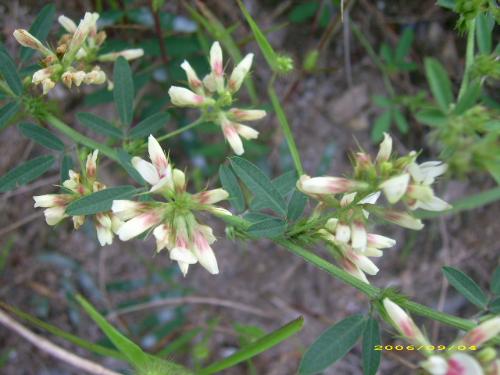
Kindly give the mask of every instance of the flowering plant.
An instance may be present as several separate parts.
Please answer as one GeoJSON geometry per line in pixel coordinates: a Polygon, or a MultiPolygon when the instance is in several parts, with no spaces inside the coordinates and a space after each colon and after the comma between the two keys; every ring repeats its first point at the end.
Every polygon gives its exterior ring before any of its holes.
{"type": "MultiPolygon", "coordinates": [[[[5,105],[0,109],[0,130],[19,122],[20,133],[51,152],[18,164],[0,178],[0,192],[5,193],[29,183],[51,170],[57,159],[60,166],[60,185],[41,180],[51,192],[33,196],[34,208],[42,208],[46,223],[58,232],[69,217],[81,237],[93,233],[99,244],[99,295],[113,311],[103,280],[103,256],[112,246],[126,249],[125,241],[145,241],[148,250],[150,238],[156,243],[155,260],[175,264],[168,277],[161,273],[160,281],[171,281],[172,288],[188,283],[196,269],[187,274],[190,266],[199,263],[210,275],[227,274],[230,266],[215,243],[223,235],[236,243],[264,239],[289,251],[367,296],[368,309],[362,314],[351,315],[331,326],[302,353],[298,371],[300,375],[320,373],[348,353],[362,336],[364,374],[374,375],[379,369],[381,340],[379,321],[398,330],[389,340],[402,338],[426,357],[413,366],[428,375],[499,375],[500,365],[495,349],[500,342],[500,267],[492,275],[490,293],[484,292],[469,276],[454,267],[443,267],[444,277],[463,297],[481,310],[469,320],[412,301],[394,288],[373,286],[388,269],[383,260],[394,256],[398,236],[384,228],[373,228],[381,223],[417,231],[424,229],[424,219],[483,205],[500,198],[498,188],[452,205],[442,198],[441,182],[451,176],[447,162],[430,158],[426,149],[400,153],[393,145],[395,138],[375,124],[380,141],[376,156],[361,148],[351,155],[351,169],[342,175],[307,175],[282,100],[275,89],[276,80],[293,70],[293,59],[276,51],[241,1],[236,1],[259,47],[259,53],[242,55],[231,34],[203,3],[187,10],[216,40],[209,46],[199,32],[208,57],[198,69],[196,59],[173,61],[166,55],[159,1],[151,1],[151,12],[165,69],[145,63],[150,46],[113,50],[107,43],[106,14],[86,12],[78,24],[62,14],[57,20],[64,30],[54,46],[46,42],[43,25],[51,24],[55,13],[54,5],[46,5],[29,31],[17,28],[12,35],[19,44],[42,55],[33,69],[18,69],[14,58],[3,47],[0,51],[0,88],[5,105]],[[263,145],[258,131],[245,123],[264,119],[270,110],[275,113],[294,169],[271,180],[267,171],[251,161],[253,151],[263,145]],[[81,94],[78,89],[82,84],[107,85],[103,90],[87,95],[91,104],[101,97],[114,102],[117,114],[106,119],[89,112],[78,112],[76,119],[96,136],[63,119],[58,83],[63,82],[65,95],[81,94]],[[475,353],[451,351],[436,352],[427,333],[412,320],[410,313],[465,331],[449,347],[465,347],[475,353]],[[207,141],[205,155],[217,148],[220,158],[213,164],[198,156],[184,169],[172,163],[193,152],[186,144],[193,141],[195,127],[200,133],[223,132],[225,144],[207,141]],[[262,56],[271,70],[265,95],[257,95],[251,71],[262,56]],[[155,78],[162,94],[149,94],[140,81],[155,78]],[[229,75],[222,58],[226,52],[236,64],[229,75]],[[167,132],[175,117],[182,126],[167,132]],[[112,78],[103,65],[114,62],[112,78]],[[198,117],[186,125],[193,112],[198,117]],[[111,170],[118,175],[111,179],[107,172],[111,170]],[[127,185],[116,185],[117,180],[127,181],[127,185]],[[209,177],[217,174],[220,184],[209,177]],[[63,142],[56,133],[66,136],[63,142]]],[[[140,346],[124,335],[73,288],[66,288],[72,307],[77,302],[113,343],[113,349],[82,340],[0,301],[0,323],[23,336],[35,346],[83,371],[98,374],[118,374],[112,370],[76,355],[35,334],[12,318],[12,314],[93,352],[127,362],[139,374],[214,374],[233,367],[276,345],[300,331],[304,322],[302,316],[268,334],[238,327],[243,348],[206,366],[204,348],[217,323],[211,324],[186,367],[164,359],[171,351],[146,351],[149,340],[142,340],[140,346]]],[[[441,88],[450,84],[440,79],[435,63],[427,63],[427,73],[435,99],[449,120],[458,118],[461,132],[465,116],[476,117],[480,136],[495,150],[498,141],[494,110],[473,105],[480,95],[482,81],[474,81],[472,63],[468,61],[457,103],[453,104],[441,88]]],[[[461,2],[454,9],[460,13],[460,23],[474,39],[472,23],[481,25],[483,16],[497,14],[489,2],[461,2]]],[[[412,70],[401,51],[394,60],[387,51],[384,60],[392,63],[391,72],[412,70]]],[[[449,127],[430,132],[445,144],[460,138],[449,127]]],[[[313,70],[319,54],[318,50],[310,56],[301,75],[313,70]]],[[[226,306],[267,316],[256,308],[225,302],[226,306]]],[[[450,170],[455,174],[456,155],[469,155],[467,150],[454,150],[450,170]]],[[[213,299],[201,298],[196,303],[218,304],[213,299]]],[[[391,107],[390,112],[402,123],[399,110],[391,107]]],[[[124,311],[135,311],[144,307],[135,303],[124,311]]],[[[125,21],[133,19],[133,13],[124,16],[125,21]]],[[[127,325],[118,319],[122,331],[127,325]]]]}

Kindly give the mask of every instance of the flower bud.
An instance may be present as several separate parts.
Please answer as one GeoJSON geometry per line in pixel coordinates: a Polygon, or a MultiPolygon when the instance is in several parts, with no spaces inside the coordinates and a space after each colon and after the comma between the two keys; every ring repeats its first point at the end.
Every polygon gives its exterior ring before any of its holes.
{"type": "Polygon", "coordinates": [[[344,243],[348,243],[351,237],[351,230],[349,226],[343,223],[339,222],[336,227],[335,235],[336,241],[344,243]]]}
{"type": "Polygon", "coordinates": [[[189,63],[188,61],[184,60],[182,64],[180,65],[181,67],[185,72],[188,80],[188,84],[190,88],[194,91],[198,93],[202,93],[203,92],[201,80],[198,77],[196,73],[189,63]]]}
{"type": "Polygon", "coordinates": [[[44,214],[47,224],[52,226],[57,224],[63,219],[68,216],[65,212],[65,207],[61,206],[57,206],[55,207],[51,207],[44,210],[44,214]]]}
{"type": "Polygon", "coordinates": [[[429,345],[427,340],[422,333],[415,324],[411,318],[400,306],[393,302],[388,298],[384,298],[383,303],[385,309],[395,328],[404,336],[410,341],[416,344],[421,345],[429,345]]]}
{"type": "Polygon", "coordinates": [[[228,116],[231,120],[240,121],[252,121],[259,120],[266,116],[266,111],[262,110],[252,109],[245,109],[231,108],[228,112],[228,116]]]}
{"type": "Polygon", "coordinates": [[[173,105],[182,107],[186,106],[197,107],[207,104],[213,103],[213,99],[204,97],[204,96],[196,94],[188,89],[181,87],[171,86],[168,92],[170,98],[173,105]]]}
{"type": "Polygon", "coordinates": [[[35,208],[39,207],[44,208],[55,207],[59,206],[62,207],[66,205],[71,199],[71,195],[63,194],[45,194],[47,195],[35,196],[33,198],[35,202],[34,206],[35,208]]]}
{"type": "Polygon", "coordinates": [[[174,170],[173,168],[172,177],[175,190],[179,192],[185,191],[186,180],[184,172],[176,168],[174,170]]]}
{"type": "Polygon", "coordinates": [[[92,153],[87,156],[86,163],[86,176],[91,179],[95,179],[96,175],[97,165],[97,159],[99,150],[94,150],[92,153]]]}
{"type": "Polygon", "coordinates": [[[230,77],[228,84],[229,90],[234,93],[239,90],[243,82],[251,67],[253,59],[253,53],[248,53],[243,59],[234,69],[230,77]]]}
{"type": "Polygon", "coordinates": [[[478,346],[486,342],[497,335],[500,331],[500,317],[496,317],[485,321],[475,328],[470,331],[463,337],[461,341],[467,346],[478,346]]]}
{"type": "Polygon", "coordinates": [[[254,139],[258,138],[259,132],[256,130],[248,126],[236,123],[234,126],[238,134],[242,137],[247,140],[254,139]]]}
{"type": "Polygon", "coordinates": [[[393,247],[396,243],[396,241],[395,240],[388,237],[372,233],[367,234],[367,245],[373,247],[380,249],[393,247]]]}
{"type": "Polygon", "coordinates": [[[194,235],[193,251],[201,265],[206,269],[212,274],[218,274],[219,272],[217,261],[214,253],[203,233],[199,230],[195,230],[194,235]]]}
{"type": "Polygon", "coordinates": [[[354,189],[360,185],[355,181],[337,177],[319,177],[311,178],[308,176],[301,176],[301,177],[297,184],[298,189],[307,194],[334,194],[346,192],[350,191],[354,189]]]}
{"type": "Polygon", "coordinates": [[[13,34],[15,38],[22,46],[37,50],[43,54],[48,56],[49,55],[53,55],[53,52],[42,44],[39,40],[27,31],[23,29],[16,29],[13,34]]]}
{"type": "Polygon", "coordinates": [[[477,358],[480,362],[484,363],[488,363],[494,360],[495,359],[497,354],[495,349],[492,347],[487,347],[483,349],[477,354],[477,358]]]}
{"type": "Polygon", "coordinates": [[[221,123],[222,130],[225,138],[228,142],[233,151],[237,155],[242,155],[244,152],[243,144],[238,132],[235,127],[235,124],[231,122],[224,118],[221,123]]]}
{"type": "Polygon", "coordinates": [[[58,21],[61,26],[69,33],[71,33],[71,34],[75,32],[77,28],[77,26],[74,21],[67,17],[63,15],[62,15],[58,17],[58,21]]]}
{"type": "Polygon", "coordinates": [[[139,215],[146,207],[143,203],[141,203],[129,200],[114,200],[111,209],[114,214],[118,217],[123,220],[128,220],[134,217],[139,215]]]}
{"type": "Polygon", "coordinates": [[[46,95],[51,89],[55,87],[55,81],[54,83],[51,79],[47,78],[42,81],[43,95],[46,95]]]}
{"type": "Polygon", "coordinates": [[[424,226],[421,220],[415,218],[411,216],[406,213],[392,210],[386,210],[383,215],[384,219],[406,228],[416,230],[421,230],[424,226]]]}
{"type": "Polygon", "coordinates": [[[210,91],[216,91],[220,94],[224,89],[223,66],[222,50],[218,41],[213,43],[213,44],[210,50],[210,55],[211,77],[208,81],[212,81],[209,85],[213,89],[215,89],[210,91]]]}
{"type": "Polygon", "coordinates": [[[142,233],[156,225],[160,222],[161,218],[156,211],[150,210],[135,217],[123,224],[118,231],[118,235],[121,241],[125,241],[129,240],[134,237],[142,233]]]}
{"type": "Polygon", "coordinates": [[[421,363],[421,367],[423,368],[432,375],[446,375],[448,371],[448,366],[447,362],[443,357],[436,355],[431,355],[426,361],[422,362],[421,363]]]}
{"type": "Polygon", "coordinates": [[[69,44],[68,51],[66,55],[72,58],[78,51],[82,45],[85,41],[90,31],[92,24],[94,18],[92,14],[88,12],[86,12],[83,19],[79,22],[78,26],[74,32],[71,40],[69,44]]]}
{"type": "Polygon", "coordinates": [[[384,138],[379,147],[379,151],[376,157],[376,162],[379,164],[383,162],[385,162],[389,160],[392,150],[392,140],[391,136],[387,133],[384,133],[384,138]]]}
{"type": "Polygon", "coordinates": [[[356,221],[351,225],[351,237],[352,237],[351,241],[351,245],[354,249],[358,251],[362,251],[366,248],[367,244],[367,234],[365,226],[362,222],[356,221]]]}
{"type": "Polygon", "coordinates": [[[197,194],[193,196],[193,200],[194,198],[198,203],[206,205],[211,205],[227,199],[229,196],[228,192],[224,189],[218,188],[219,189],[208,190],[197,194]]]}
{"type": "Polygon", "coordinates": [[[38,70],[33,74],[32,79],[32,83],[37,84],[41,84],[44,80],[49,79],[52,75],[54,71],[53,67],[49,67],[42,69],[38,70]]]}
{"type": "Polygon", "coordinates": [[[122,57],[129,61],[135,59],[142,57],[144,54],[144,50],[140,48],[136,49],[128,49],[121,51],[117,52],[113,52],[101,55],[97,57],[97,60],[100,61],[104,62],[115,61],[118,57],[122,57]]]}

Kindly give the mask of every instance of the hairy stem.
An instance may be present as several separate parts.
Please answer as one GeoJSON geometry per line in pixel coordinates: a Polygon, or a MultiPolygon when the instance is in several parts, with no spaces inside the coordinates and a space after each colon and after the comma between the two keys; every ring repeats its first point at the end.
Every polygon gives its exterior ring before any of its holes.
{"type": "Polygon", "coordinates": [[[304,171],[299,153],[291,130],[289,125],[288,120],[273,86],[274,78],[273,78],[270,83],[268,87],[268,93],[279,123],[286,141],[288,145],[290,153],[292,157],[296,170],[299,176],[305,173],[304,171]]]}
{"type": "Polygon", "coordinates": [[[93,149],[98,149],[101,153],[114,160],[117,161],[118,157],[116,151],[109,147],[83,135],[75,130],[58,118],[51,114],[46,114],[43,119],[49,124],[71,139],[77,143],[93,149]]]}
{"type": "Polygon", "coordinates": [[[475,36],[475,31],[476,19],[473,19],[467,22],[467,39],[466,52],[464,73],[459,92],[458,98],[457,102],[462,97],[468,88],[469,84],[470,69],[474,61],[475,36]]]}

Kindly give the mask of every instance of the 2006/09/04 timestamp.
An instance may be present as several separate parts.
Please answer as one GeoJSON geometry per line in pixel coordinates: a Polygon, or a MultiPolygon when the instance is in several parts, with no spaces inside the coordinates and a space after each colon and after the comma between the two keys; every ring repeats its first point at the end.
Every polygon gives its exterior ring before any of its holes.
{"type": "Polygon", "coordinates": [[[421,346],[413,345],[375,345],[374,348],[375,351],[474,351],[478,350],[478,347],[473,345],[469,346],[461,345],[419,345],[421,346]]]}

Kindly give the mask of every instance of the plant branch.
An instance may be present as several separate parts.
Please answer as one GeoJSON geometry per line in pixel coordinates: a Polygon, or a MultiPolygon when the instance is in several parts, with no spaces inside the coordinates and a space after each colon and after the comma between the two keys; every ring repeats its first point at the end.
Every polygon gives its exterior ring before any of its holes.
{"type": "Polygon", "coordinates": [[[96,363],[78,356],[56,345],[43,337],[36,334],[31,331],[5,313],[3,310],[0,310],[0,324],[13,331],[21,336],[39,349],[56,358],[90,374],[101,375],[121,375],[118,373],[108,369],[96,363]]]}
{"type": "Polygon", "coordinates": [[[268,93],[279,123],[286,141],[295,166],[295,168],[299,176],[304,174],[304,171],[299,153],[287,118],[285,113],[280,103],[279,99],[273,86],[274,78],[273,78],[270,83],[268,87],[268,93]]]}
{"type": "Polygon", "coordinates": [[[469,84],[470,69],[474,61],[475,36],[475,31],[476,19],[473,19],[467,22],[467,38],[466,53],[464,73],[459,92],[457,102],[463,96],[467,89],[469,84]]]}
{"type": "Polygon", "coordinates": [[[71,139],[77,143],[93,149],[98,149],[101,153],[114,160],[117,161],[118,157],[116,151],[110,147],[106,145],[100,143],[92,139],[87,137],[75,130],[58,118],[51,114],[46,114],[43,119],[52,126],[71,139]]]}
{"type": "Polygon", "coordinates": [[[191,129],[206,121],[205,120],[203,116],[201,117],[195,121],[187,125],[177,129],[162,136],[157,138],[158,142],[160,142],[178,135],[191,129]]]}

